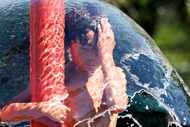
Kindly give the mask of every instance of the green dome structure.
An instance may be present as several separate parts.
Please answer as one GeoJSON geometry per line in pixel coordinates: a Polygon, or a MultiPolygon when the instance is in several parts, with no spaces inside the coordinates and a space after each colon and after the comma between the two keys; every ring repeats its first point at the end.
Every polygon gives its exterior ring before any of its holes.
{"type": "MultiPolygon", "coordinates": [[[[190,125],[190,95],[187,87],[176,71],[169,63],[155,43],[153,39],[137,24],[129,17],[117,8],[104,2],[96,0],[66,0],[66,15],[65,19],[66,23],[65,36],[65,43],[67,43],[72,37],[70,25],[70,20],[77,28],[77,32],[83,34],[80,30],[90,27],[96,28],[96,22],[90,25],[82,19],[86,16],[90,20],[95,20],[102,16],[107,16],[115,34],[116,46],[114,50],[114,58],[116,65],[122,68],[126,74],[127,82],[127,88],[126,93],[129,97],[129,103],[124,112],[120,113],[117,124],[118,127],[129,127],[133,125],[136,127],[189,127],[190,125]],[[78,18],[74,17],[73,12],[84,12],[83,17],[78,16],[78,18]]],[[[29,0],[4,0],[0,2],[0,104],[3,105],[16,95],[21,91],[26,88],[29,82],[29,0]]],[[[18,125],[21,126],[25,126],[24,123],[18,125]]],[[[85,39],[82,35],[80,39],[85,39]]]]}

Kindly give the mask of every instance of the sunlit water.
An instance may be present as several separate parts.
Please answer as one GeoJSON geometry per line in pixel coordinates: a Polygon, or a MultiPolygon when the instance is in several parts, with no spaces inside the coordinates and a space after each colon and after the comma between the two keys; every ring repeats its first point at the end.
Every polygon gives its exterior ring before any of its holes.
{"type": "MultiPolygon", "coordinates": [[[[127,107],[126,111],[125,111],[118,116],[118,121],[117,126],[123,126],[125,125],[127,127],[143,127],[143,125],[141,123],[140,124],[136,118],[134,113],[130,114],[128,110],[130,110],[130,108],[134,107],[133,103],[138,104],[136,105],[140,104],[142,107],[140,108],[143,108],[144,107],[146,111],[148,112],[152,112],[153,111],[152,106],[155,105],[154,103],[158,103],[158,107],[156,108],[161,108],[156,110],[162,110],[161,112],[165,113],[165,117],[169,120],[168,121],[164,121],[160,120],[163,122],[166,122],[165,125],[162,123],[160,123],[160,127],[182,127],[179,120],[175,114],[175,112],[169,108],[164,104],[155,100],[154,99],[157,99],[154,96],[149,93],[144,92],[146,91],[141,91],[139,92],[134,94],[130,99],[131,101],[127,107]],[[138,96],[144,95],[150,94],[148,96],[150,97],[147,97],[154,100],[152,104],[146,104],[143,106],[142,101],[141,102],[134,98],[138,98],[138,96]]],[[[91,127],[93,126],[93,122],[97,119],[102,117],[106,117],[107,115],[111,115],[111,111],[115,108],[114,107],[110,107],[110,108],[92,117],[86,118],[77,122],[74,126],[75,127],[76,127],[81,124],[84,124],[84,122],[86,126],[91,127]]],[[[9,127],[20,127],[18,126],[28,127],[30,126],[28,122],[23,122],[25,123],[17,123],[9,125],[9,127]]],[[[148,116],[144,116],[142,117],[146,117],[148,116]]],[[[147,118],[146,121],[148,122],[147,118]]],[[[157,115],[159,115],[158,113],[157,115]]]]}
{"type": "MultiPolygon", "coordinates": [[[[190,120],[189,95],[190,91],[178,74],[171,66],[150,37],[136,24],[127,16],[116,8],[109,5],[108,4],[93,0],[81,0],[69,1],[66,1],[66,11],[67,13],[74,8],[81,10],[85,10],[90,13],[100,13],[97,15],[106,15],[109,19],[115,34],[115,38],[117,43],[116,48],[114,51],[114,59],[117,65],[124,69],[128,82],[127,87],[127,92],[130,100],[128,105],[123,113],[119,114],[118,119],[117,126],[120,127],[124,125],[131,127],[149,127],[147,126],[171,127],[190,126],[190,120]]],[[[7,0],[6,4],[0,4],[0,76],[0,103],[3,104],[16,95],[28,85],[29,79],[29,60],[28,56],[29,38],[29,9],[28,0],[7,0]]],[[[103,117],[107,114],[109,114],[111,109],[108,109],[92,118],[88,118],[80,121],[75,125],[85,122],[90,126],[93,121],[99,117],[103,117]]],[[[28,123],[21,123],[9,126],[16,127],[29,126],[28,123]]]]}

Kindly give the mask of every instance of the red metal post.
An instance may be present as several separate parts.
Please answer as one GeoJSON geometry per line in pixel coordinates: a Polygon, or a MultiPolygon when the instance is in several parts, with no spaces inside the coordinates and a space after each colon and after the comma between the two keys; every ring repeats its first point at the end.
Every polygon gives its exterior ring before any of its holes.
{"type": "MultiPolygon", "coordinates": [[[[56,96],[60,97],[64,94],[65,90],[64,85],[64,0],[31,0],[30,7],[30,84],[31,88],[32,100],[34,102],[46,101],[56,96]]],[[[46,127],[46,126],[32,120],[32,127],[46,127]]]]}

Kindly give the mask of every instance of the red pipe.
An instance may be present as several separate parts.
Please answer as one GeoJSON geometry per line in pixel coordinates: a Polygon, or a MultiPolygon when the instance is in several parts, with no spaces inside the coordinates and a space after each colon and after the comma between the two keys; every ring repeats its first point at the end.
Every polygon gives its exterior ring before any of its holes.
{"type": "MultiPolygon", "coordinates": [[[[31,0],[30,11],[30,84],[31,88],[32,100],[34,102],[46,101],[56,96],[60,97],[64,94],[65,90],[64,85],[64,0],[31,0]]],[[[48,127],[46,126],[32,120],[32,127],[48,127]]]]}

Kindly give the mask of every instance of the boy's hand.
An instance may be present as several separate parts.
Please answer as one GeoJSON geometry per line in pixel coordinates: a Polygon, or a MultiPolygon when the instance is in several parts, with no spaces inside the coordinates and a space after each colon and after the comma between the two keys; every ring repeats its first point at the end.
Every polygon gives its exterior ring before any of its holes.
{"type": "Polygon", "coordinates": [[[68,116],[70,113],[70,109],[63,104],[60,99],[56,98],[52,99],[46,102],[41,102],[39,107],[41,112],[43,112],[41,113],[45,115],[43,116],[46,116],[52,120],[60,123],[64,123],[64,122],[68,117],[68,116]]]}
{"type": "Polygon", "coordinates": [[[105,53],[106,55],[106,53],[110,55],[114,55],[111,53],[113,53],[113,49],[115,48],[115,40],[113,31],[112,31],[110,23],[109,23],[107,18],[102,18],[100,23],[98,27],[98,46],[100,54],[100,55],[104,56],[105,53]]]}
{"type": "Polygon", "coordinates": [[[115,48],[115,44],[116,45],[113,31],[112,31],[110,23],[109,23],[107,18],[102,18],[100,23],[98,27],[98,42],[97,47],[98,45],[99,54],[103,67],[110,64],[112,65],[113,64],[114,66],[113,55],[113,49],[115,48]]]}

